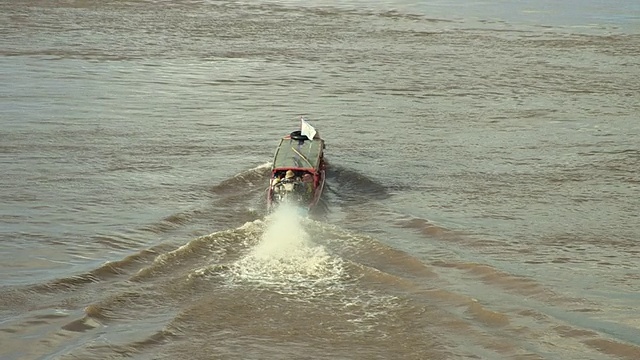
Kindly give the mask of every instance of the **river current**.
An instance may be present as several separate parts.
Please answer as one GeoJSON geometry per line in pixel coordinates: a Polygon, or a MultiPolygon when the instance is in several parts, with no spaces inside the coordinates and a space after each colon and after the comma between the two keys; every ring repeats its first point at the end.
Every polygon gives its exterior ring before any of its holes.
{"type": "Polygon", "coordinates": [[[618,359],[640,359],[640,174],[640,5],[633,2],[569,1],[290,1],[0,0],[0,358],[5,359],[618,359]],[[305,219],[286,207],[267,215],[264,202],[270,163],[279,139],[297,128],[303,115],[327,142],[328,177],[321,215],[305,219]]]}

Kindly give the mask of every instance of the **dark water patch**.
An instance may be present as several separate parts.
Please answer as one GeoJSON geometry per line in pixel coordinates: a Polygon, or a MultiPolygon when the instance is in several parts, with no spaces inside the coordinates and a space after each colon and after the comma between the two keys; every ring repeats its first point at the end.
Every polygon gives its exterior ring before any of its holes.
{"type": "Polygon", "coordinates": [[[584,343],[600,351],[604,354],[615,356],[618,358],[623,359],[634,360],[640,358],[640,346],[628,344],[623,343],[606,339],[593,339],[589,340],[585,340],[584,343]]]}
{"type": "Polygon", "coordinates": [[[211,188],[212,193],[224,195],[229,195],[255,188],[256,186],[266,188],[268,184],[269,173],[271,165],[270,162],[242,172],[229,179],[225,180],[219,184],[211,188]]]}
{"type": "MultiPolygon", "coordinates": [[[[48,292],[64,292],[76,287],[88,284],[100,282],[100,278],[93,273],[86,273],[88,274],[77,275],[70,277],[62,279],[55,280],[51,282],[44,284],[37,285],[34,287],[34,291],[47,293],[48,292]]],[[[107,274],[114,274],[111,267],[107,267],[103,269],[105,269],[107,274]]],[[[102,272],[99,269],[97,272],[98,273],[102,272]]]]}
{"type": "MultiPolygon", "coordinates": [[[[114,343],[100,344],[107,341],[96,342],[86,345],[79,349],[75,349],[69,354],[61,356],[61,359],[75,359],[79,358],[90,357],[96,354],[105,354],[103,356],[128,358],[132,357],[139,358],[145,358],[145,350],[155,350],[163,345],[178,340],[180,332],[173,329],[162,329],[152,334],[141,340],[118,343],[114,343]]],[[[158,359],[161,357],[154,357],[158,359]]]]}
{"type": "Polygon", "coordinates": [[[335,192],[338,196],[340,201],[346,205],[353,204],[355,205],[374,200],[382,200],[387,198],[391,195],[387,191],[386,187],[375,180],[363,174],[346,167],[332,163],[328,166],[327,173],[327,180],[331,191],[335,192]]]}
{"type": "Polygon", "coordinates": [[[141,230],[151,232],[155,234],[162,234],[167,233],[173,230],[178,229],[188,224],[193,221],[200,211],[198,210],[194,210],[190,211],[187,211],[170,215],[161,220],[162,221],[147,225],[142,227],[141,230]]]}
{"type": "Polygon", "coordinates": [[[108,247],[116,250],[125,251],[130,251],[132,247],[132,242],[136,245],[141,245],[137,242],[133,242],[128,236],[108,235],[96,235],[92,237],[91,242],[99,245],[108,247]]]}
{"type": "Polygon", "coordinates": [[[598,334],[593,331],[580,329],[565,325],[559,325],[554,330],[558,332],[561,336],[566,337],[575,337],[579,338],[584,337],[594,337],[598,334]]]}
{"type": "Polygon", "coordinates": [[[551,298],[552,294],[548,289],[534,280],[526,277],[512,275],[485,264],[469,263],[457,263],[450,261],[436,261],[431,265],[447,268],[454,268],[465,272],[488,285],[497,287],[519,294],[529,297],[535,297],[547,300],[551,298]]]}
{"type": "Polygon", "coordinates": [[[426,236],[450,241],[465,242],[470,242],[469,239],[464,238],[464,235],[458,231],[448,229],[442,226],[425,219],[415,218],[405,218],[394,221],[397,226],[418,230],[422,234],[426,236]]]}
{"type": "Polygon", "coordinates": [[[425,279],[436,278],[437,276],[433,270],[418,259],[405,252],[395,249],[376,241],[361,241],[357,252],[350,255],[350,259],[355,260],[364,265],[368,265],[380,271],[392,274],[402,274],[403,277],[415,277],[425,279]]]}
{"type": "Polygon", "coordinates": [[[540,239],[540,244],[552,247],[556,251],[561,248],[566,249],[566,252],[583,251],[583,254],[598,249],[596,248],[609,247],[618,248],[625,251],[629,250],[633,251],[634,246],[637,242],[636,239],[620,237],[619,236],[603,239],[597,236],[591,236],[567,232],[563,233],[557,233],[552,236],[545,236],[540,239]]]}
{"type": "Polygon", "coordinates": [[[485,325],[493,327],[501,327],[509,325],[509,319],[507,315],[491,310],[487,309],[477,302],[472,302],[468,307],[466,313],[473,317],[475,320],[480,322],[485,325]]]}
{"type": "Polygon", "coordinates": [[[79,319],[71,322],[61,327],[64,330],[74,332],[78,332],[80,333],[92,330],[101,325],[97,322],[93,321],[88,317],[84,317],[86,318],[79,319]]]}

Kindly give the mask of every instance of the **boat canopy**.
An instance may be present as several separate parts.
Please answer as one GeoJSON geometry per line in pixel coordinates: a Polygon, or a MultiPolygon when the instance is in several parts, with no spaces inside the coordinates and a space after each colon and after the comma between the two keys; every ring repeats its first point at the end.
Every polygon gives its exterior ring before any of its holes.
{"type": "Polygon", "coordinates": [[[273,167],[274,169],[285,168],[304,168],[317,170],[320,165],[324,143],[322,139],[318,139],[302,141],[288,138],[283,138],[280,143],[276,151],[274,158],[273,167]]]}

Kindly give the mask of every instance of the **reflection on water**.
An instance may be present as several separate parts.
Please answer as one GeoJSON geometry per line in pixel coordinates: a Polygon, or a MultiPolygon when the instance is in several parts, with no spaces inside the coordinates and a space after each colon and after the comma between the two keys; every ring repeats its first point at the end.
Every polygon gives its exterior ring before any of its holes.
{"type": "Polygon", "coordinates": [[[637,210],[640,205],[638,95],[638,5],[629,3],[525,1],[340,2],[324,1],[230,2],[180,1],[164,2],[0,1],[0,82],[9,85],[0,87],[0,309],[3,359],[136,357],[141,358],[245,358],[489,358],[636,359],[640,357],[639,324],[636,317],[639,288],[637,210]],[[311,119],[326,140],[329,166],[322,218],[308,219],[283,211],[267,216],[264,208],[269,165],[277,139],[293,130],[301,115],[311,119]]]}

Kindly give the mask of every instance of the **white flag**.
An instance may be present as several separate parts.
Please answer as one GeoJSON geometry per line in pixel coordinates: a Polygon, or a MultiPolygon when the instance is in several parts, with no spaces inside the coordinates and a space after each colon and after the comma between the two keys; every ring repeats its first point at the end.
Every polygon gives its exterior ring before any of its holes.
{"type": "Polygon", "coordinates": [[[313,140],[316,135],[316,131],[314,127],[312,126],[302,118],[301,119],[301,135],[305,135],[311,140],[313,140]]]}

